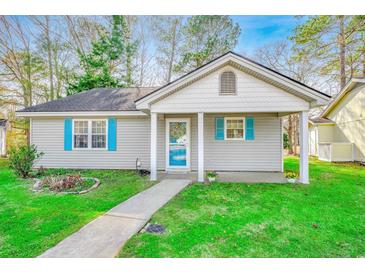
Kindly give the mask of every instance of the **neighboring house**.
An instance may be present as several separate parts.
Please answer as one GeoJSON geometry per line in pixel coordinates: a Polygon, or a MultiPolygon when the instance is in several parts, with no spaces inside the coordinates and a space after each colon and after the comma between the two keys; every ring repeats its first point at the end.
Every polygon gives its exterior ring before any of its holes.
{"type": "Polygon", "coordinates": [[[0,119],[0,156],[6,156],[6,134],[7,120],[5,119],[0,119]]]}
{"type": "Polygon", "coordinates": [[[232,52],[228,52],[203,66],[158,89],[144,88],[106,89],[95,89],[19,111],[16,115],[31,118],[31,143],[36,145],[45,154],[36,165],[45,167],[84,168],[134,169],[137,157],[141,162],[143,168],[151,170],[151,180],[157,180],[157,171],[197,171],[198,181],[203,181],[205,170],[228,171],[254,171],[283,172],[282,117],[291,113],[299,113],[301,125],[300,143],[302,144],[300,167],[300,181],[308,184],[308,112],[310,108],[327,104],[331,97],[270,69],[232,52]]]}
{"type": "Polygon", "coordinates": [[[325,109],[322,113],[319,118],[310,119],[309,131],[310,139],[309,151],[311,155],[317,156],[320,160],[337,162],[346,161],[354,161],[365,162],[365,78],[353,78],[325,109]]]}

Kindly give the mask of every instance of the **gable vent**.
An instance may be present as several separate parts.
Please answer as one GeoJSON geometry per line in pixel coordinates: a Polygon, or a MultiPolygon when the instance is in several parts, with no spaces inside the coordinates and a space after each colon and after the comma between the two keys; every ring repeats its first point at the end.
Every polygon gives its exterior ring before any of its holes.
{"type": "Polygon", "coordinates": [[[237,94],[236,93],[236,77],[233,71],[226,71],[222,73],[220,77],[220,94],[225,95],[237,94]]]}

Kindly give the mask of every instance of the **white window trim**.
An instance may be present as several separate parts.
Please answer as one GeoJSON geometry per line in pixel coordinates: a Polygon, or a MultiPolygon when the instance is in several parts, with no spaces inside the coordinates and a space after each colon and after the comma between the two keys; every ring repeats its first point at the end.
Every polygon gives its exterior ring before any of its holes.
{"type": "Polygon", "coordinates": [[[231,141],[245,141],[245,137],[246,133],[245,124],[246,117],[224,117],[224,140],[231,141]],[[227,120],[242,120],[243,122],[243,137],[241,138],[227,138],[227,120]]]}
{"type": "Polygon", "coordinates": [[[83,151],[88,150],[99,150],[103,151],[108,150],[108,119],[72,119],[72,150],[79,150],[83,151]],[[105,148],[92,148],[92,122],[95,121],[105,121],[106,125],[106,143],[105,148]],[[88,147],[86,148],[75,148],[74,145],[74,125],[76,121],[87,121],[88,123],[88,134],[87,132],[88,138],[88,147]]]}
{"type": "Polygon", "coordinates": [[[237,94],[237,77],[236,73],[232,70],[225,70],[221,72],[219,76],[219,95],[224,96],[236,96],[237,94]],[[234,74],[235,78],[235,89],[234,93],[223,93],[221,92],[222,88],[221,90],[222,84],[222,79],[223,73],[225,73],[226,72],[232,72],[234,74]]]}

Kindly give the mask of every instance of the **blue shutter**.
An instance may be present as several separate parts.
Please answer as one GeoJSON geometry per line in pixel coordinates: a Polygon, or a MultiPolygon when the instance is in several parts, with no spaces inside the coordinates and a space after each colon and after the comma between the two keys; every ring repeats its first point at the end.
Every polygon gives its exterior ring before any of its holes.
{"type": "Polygon", "coordinates": [[[224,118],[222,117],[216,117],[215,132],[215,139],[218,140],[224,140],[224,118]]]}
{"type": "Polygon", "coordinates": [[[71,151],[72,149],[72,119],[70,118],[65,118],[64,121],[64,150],[67,151],[71,151]]]}
{"type": "Polygon", "coordinates": [[[255,139],[254,128],[254,118],[252,117],[246,117],[245,125],[246,129],[245,140],[253,140],[255,139]]]}
{"type": "Polygon", "coordinates": [[[116,151],[116,143],[117,127],[117,123],[116,118],[109,118],[108,121],[108,150],[111,151],[116,151]]]}

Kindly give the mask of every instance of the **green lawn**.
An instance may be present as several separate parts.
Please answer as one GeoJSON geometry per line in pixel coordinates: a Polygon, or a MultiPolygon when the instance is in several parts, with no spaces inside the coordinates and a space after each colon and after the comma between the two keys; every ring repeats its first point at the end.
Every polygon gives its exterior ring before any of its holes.
{"type": "MultiPolygon", "coordinates": [[[[354,164],[331,164],[311,159],[310,166],[311,185],[240,184],[216,183],[209,186],[198,184],[190,186],[154,215],[151,222],[165,225],[168,231],[162,235],[153,235],[145,233],[135,235],[126,245],[121,252],[120,257],[365,257],[365,168],[354,164]]],[[[284,165],[287,170],[298,170],[298,160],[294,158],[287,158],[284,165]]]]}
{"type": "MultiPolygon", "coordinates": [[[[137,176],[133,171],[97,170],[85,170],[80,173],[84,176],[97,177],[102,183],[98,189],[83,195],[75,195],[44,193],[34,193],[30,190],[32,184],[28,181],[17,179],[9,169],[6,160],[0,158],[0,257],[34,257],[40,254],[80,228],[87,223],[114,206],[151,185],[147,180],[137,176]]],[[[48,172],[57,172],[53,170],[48,172]]]]}

